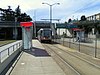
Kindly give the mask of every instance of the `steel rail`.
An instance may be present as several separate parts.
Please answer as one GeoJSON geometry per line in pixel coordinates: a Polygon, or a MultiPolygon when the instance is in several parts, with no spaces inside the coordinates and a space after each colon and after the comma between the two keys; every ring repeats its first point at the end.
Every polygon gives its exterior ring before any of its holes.
{"type": "Polygon", "coordinates": [[[91,65],[96,67],[96,68],[100,69],[100,66],[97,65],[87,60],[76,55],[68,52],[66,49],[66,51],[56,46],[53,47],[55,47],[61,50],[62,50],[67,53],[81,60],[86,62],[91,65]]]}
{"type": "Polygon", "coordinates": [[[66,61],[64,60],[66,59],[64,59],[58,54],[50,47],[47,45],[44,47],[48,47],[52,52],[58,56],[61,61],[65,64],[78,75],[83,75],[75,69],[71,64],[66,61]]]}

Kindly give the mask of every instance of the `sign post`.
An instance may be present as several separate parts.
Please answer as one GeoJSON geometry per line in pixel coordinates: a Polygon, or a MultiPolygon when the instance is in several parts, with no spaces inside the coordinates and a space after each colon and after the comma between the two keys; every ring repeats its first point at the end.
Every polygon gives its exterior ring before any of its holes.
{"type": "Polygon", "coordinates": [[[32,48],[32,39],[33,27],[33,23],[31,22],[21,22],[20,24],[22,28],[22,37],[23,47],[24,49],[28,49],[28,50],[32,48]]]}

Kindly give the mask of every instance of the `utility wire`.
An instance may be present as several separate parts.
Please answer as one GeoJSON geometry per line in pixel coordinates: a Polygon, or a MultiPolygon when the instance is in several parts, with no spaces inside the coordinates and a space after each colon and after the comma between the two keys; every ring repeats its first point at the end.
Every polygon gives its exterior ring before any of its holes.
{"type": "Polygon", "coordinates": [[[97,1],[93,0],[91,2],[86,4],[82,7],[75,11],[65,16],[69,17],[67,16],[72,15],[80,11],[82,12],[83,11],[87,9],[85,8],[89,8],[97,1]]]}

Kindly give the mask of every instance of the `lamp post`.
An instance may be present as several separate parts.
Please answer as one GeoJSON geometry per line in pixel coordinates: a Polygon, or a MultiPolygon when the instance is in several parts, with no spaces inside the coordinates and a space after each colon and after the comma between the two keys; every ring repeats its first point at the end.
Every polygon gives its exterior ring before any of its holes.
{"type": "Polygon", "coordinates": [[[50,27],[52,23],[52,6],[55,5],[59,5],[60,3],[48,4],[50,3],[43,3],[41,4],[46,4],[50,6],[50,27]]]}
{"type": "Polygon", "coordinates": [[[34,37],[36,38],[36,10],[34,10],[34,18],[33,16],[34,20],[33,23],[34,21],[34,35],[35,33],[34,37]]]}
{"type": "Polygon", "coordinates": [[[54,34],[54,38],[55,38],[56,32],[52,24],[52,6],[55,5],[60,5],[60,3],[48,4],[50,3],[43,3],[41,4],[46,4],[50,6],[50,26],[54,34]]]}

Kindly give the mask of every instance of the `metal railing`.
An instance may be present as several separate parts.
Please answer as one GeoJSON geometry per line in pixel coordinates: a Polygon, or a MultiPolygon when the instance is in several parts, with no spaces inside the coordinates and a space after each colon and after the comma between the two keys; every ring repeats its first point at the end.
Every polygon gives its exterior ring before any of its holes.
{"type": "MultiPolygon", "coordinates": [[[[92,56],[96,58],[100,58],[100,38],[98,37],[93,38],[89,37],[88,38],[84,38],[85,41],[79,41],[81,40],[76,41],[76,38],[70,37],[66,38],[68,37],[62,37],[58,39],[56,38],[57,39],[53,39],[53,41],[61,44],[67,47],[74,49],[78,51],[86,54],[92,56]]],[[[100,35],[99,34],[99,36],[100,36],[100,35]]]]}
{"type": "Polygon", "coordinates": [[[1,63],[6,59],[17,50],[20,48],[21,48],[22,44],[22,42],[19,42],[15,44],[1,51],[0,52],[0,63],[1,63]]]}
{"type": "MultiPolygon", "coordinates": [[[[14,27],[15,26],[15,22],[13,21],[0,21],[0,27],[14,27]]],[[[16,22],[17,27],[20,27],[20,23],[18,22],[16,22]]]]}

